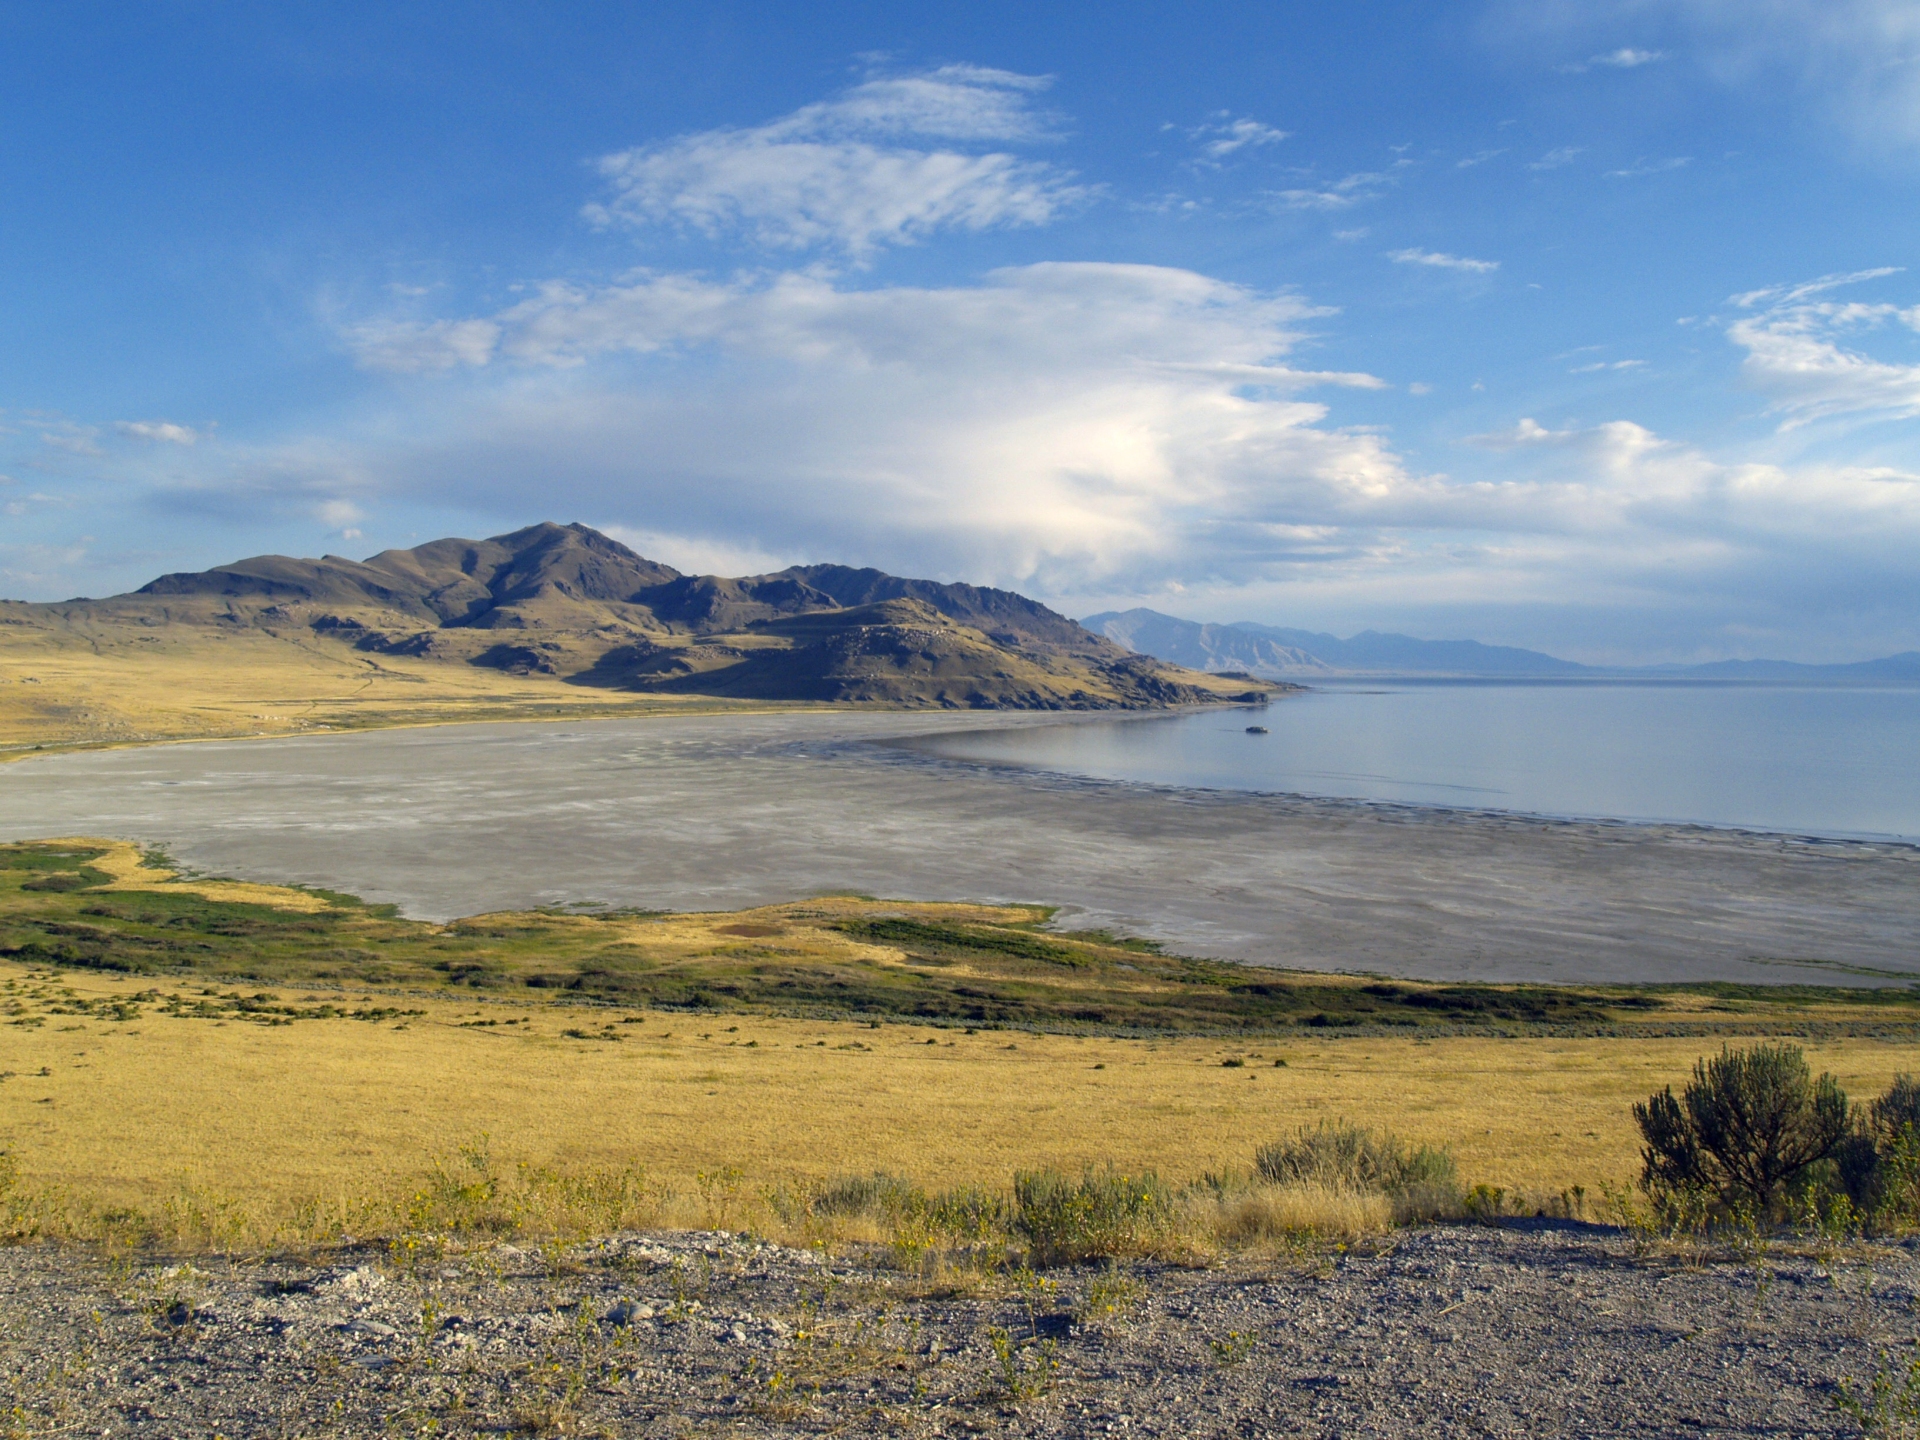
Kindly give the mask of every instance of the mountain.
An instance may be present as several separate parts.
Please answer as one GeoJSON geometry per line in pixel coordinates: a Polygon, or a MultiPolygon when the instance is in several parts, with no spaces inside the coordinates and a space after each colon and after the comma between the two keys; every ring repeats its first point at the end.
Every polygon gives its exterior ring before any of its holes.
{"type": "Polygon", "coordinates": [[[1350,675],[1577,678],[1641,678],[1794,683],[1920,683],[1920,652],[1912,651],[1878,659],[1840,664],[1812,664],[1767,660],[1735,660],[1699,664],[1617,668],[1589,666],[1521,648],[1485,645],[1475,641],[1431,641],[1369,630],[1343,640],[1330,634],[1241,622],[1222,625],[1188,621],[1143,608],[1089,615],[1081,624],[1127,649],[1196,670],[1292,678],[1350,675]]]}
{"type": "Polygon", "coordinates": [[[1330,634],[1243,622],[1223,625],[1186,621],[1141,607],[1123,612],[1105,612],[1085,618],[1083,625],[1127,648],[1197,670],[1291,677],[1353,673],[1507,676],[1570,676],[1593,673],[1590,668],[1537,652],[1470,641],[1425,641],[1398,634],[1367,631],[1344,640],[1330,634]]]}
{"type": "Polygon", "coordinates": [[[1224,682],[1140,655],[1013,591],[889,576],[877,570],[823,564],[740,578],[683,575],[586,526],[543,523],[485,540],[445,539],[368,558],[259,556],[199,572],[166,574],[129,595],[42,605],[0,601],[0,623],[25,633],[71,632],[99,651],[172,636],[248,634],[320,652],[474,667],[613,690],[768,699],[988,708],[1135,708],[1262,698],[1273,687],[1224,682]]]}

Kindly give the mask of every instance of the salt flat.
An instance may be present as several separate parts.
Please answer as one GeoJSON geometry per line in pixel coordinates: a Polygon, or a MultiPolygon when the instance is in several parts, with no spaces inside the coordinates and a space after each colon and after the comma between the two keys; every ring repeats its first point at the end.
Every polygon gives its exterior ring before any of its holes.
{"type": "Polygon", "coordinates": [[[954,729],[1077,722],[1071,716],[836,712],[444,727],[107,751],[33,759],[0,769],[0,839],[92,833],[162,843],[188,865],[230,876],[337,888],[429,918],[579,901],[673,909],[732,909],[840,889],[903,898],[1037,901],[1062,906],[1062,925],[1109,927],[1162,940],[1179,951],[1276,965],[1458,979],[1618,982],[1729,979],[1769,982],[1920,977],[1920,848],[1896,844],[1811,840],[1670,825],[1626,825],[1114,783],[948,761],[912,743],[954,729]]]}

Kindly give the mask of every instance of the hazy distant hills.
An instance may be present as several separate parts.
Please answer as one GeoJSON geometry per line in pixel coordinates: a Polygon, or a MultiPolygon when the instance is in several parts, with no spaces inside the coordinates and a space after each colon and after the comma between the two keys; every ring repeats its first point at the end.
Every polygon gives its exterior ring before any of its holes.
{"type": "Polygon", "coordinates": [[[194,573],[168,574],[126,596],[40,605],[0,601],[0,623],[27,632],[68,632],[100,651],[102,644],[135,653],[140,641],[245,632],[331,652],[472,666],[611,689],[790,700],[846,701],[984,708],[1127,708],[1254,698],[1265,688],[1222,682],[1124,647],[1029,599],[1009,591],[888,576],[876,570],[821,564],[743,578],[683,575],[586,526],[545,523],[486,540],[446,539],[357,561],[260,556],[194,573]]]}
{"type": "Polygon", "coordinates": [[[1526,649],[1486,645],[1473,641],[1429,641],[1398,634],[1367,631],[1345,639],[1328,634],[1249,623],[1202,624],[1140,608],[1085,617],[1084,626],[1129,649],[1193,669],[1293,679],[1349,674],[1503,677],[1584,677],[1631,676],[1736,680],[1879,681],[1920,681],[1920,651],[1849,664],[1815,665],[1766,660],[1728,661],[1697,665],[1613,669],[1583,665],[1526,649]]]}

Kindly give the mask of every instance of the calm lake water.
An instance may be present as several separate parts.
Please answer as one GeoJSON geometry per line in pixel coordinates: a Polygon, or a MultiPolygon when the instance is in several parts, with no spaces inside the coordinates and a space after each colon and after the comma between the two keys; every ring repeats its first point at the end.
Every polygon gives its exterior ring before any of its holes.
{"type": "Polygon", "coordinates": [[[1454,808],[1506,810],[1554,816],[1690,822],[1822,836],[1920,838],[1920,688],[1816,687],[1674,683],[1375,681],[1324,685],[1265,709],[960,735],[919,743],[949,757],[1154,784],[1361,798],[1454,808]],[[1245,734],[1248,724],[1266,725],[1267,735],[1245,734]]]}

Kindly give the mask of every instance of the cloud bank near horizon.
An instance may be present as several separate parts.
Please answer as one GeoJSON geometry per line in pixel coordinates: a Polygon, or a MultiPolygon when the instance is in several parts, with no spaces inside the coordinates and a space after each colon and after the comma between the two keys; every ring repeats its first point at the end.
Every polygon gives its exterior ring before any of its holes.
{"type": "MultiPolygon", "coordinates": [[[[1415,447],[1355,409],[1367,397],[1432,391],[1383,352],[1358,369],[1315,364],[1349,318],[1301,290],[1238,283],[1180,265],[1080,258],[1026,261],[939,280],[874,279],[882,258],[991,232],[1047,233],[1117,198],[1055,158],[1071,120],[1049,109],[1050,77],[955,64],[868,78],[764,123],[680,134],[600,156],[579,207],[587,222],[649,254],[657,236],[697,236],[721,264],[574,271],[529,278],[507,303],[458,309],[423,287],[331,319],[335,339],[370,388],[324,422],[239,439],[203,421],[0,416],[54,465],[86,463],[140,506],[172,515],[307,515],[353,542],[383,510],[589,520],[681,568],[742,570],[822,558],[1019,588],[1073,610],[1139,602],[1213,618],[1425,612],[1464,627],[1504,614],[1616,617],[1633,655],[1576,640],[1566,649],[1595,658],[1692,658],[1707,643],[1828,657],[1835,647],[1891,648],[1920,606],[1920,466],[1879,436],[1920,412],[1920,298],[1906,273],[1888,265],[1744,291],[1687,324],[1736,363],[1757,421],[1753,435],[1712,443],[1663,433],[1626,410],[1543,423],[1533,415],[1415,447]],[[1662,649],[1663,626],[1692,637],[1662,649]]],[[[1509,259],[1388,241],[1368,261],[1393,281],[1462,293],[1525,283],[1509,259]]],[[[1227,110],[1171,132],[1194,171],[1283,162],[1292,132],[1227,110]]],[[[1261,184],[1262,204],[1327,217],[1382,200],[1418,163],[1404,158],[1325,183],[1295,168],[1261,184]]],[[[1589,46],[1564,67],[1580,76],[1672,68],[1669,48],[1589,46]]],[[[72,563],[75,549],[0,543],[0,574],[31,577],[72,563]]],[[[0,508],[25,516],[65,502],[53,489],[0,478],[0,508]]],[[[1515,153],[1516,170],[1556,175],[1585,153],[1572,146],[1515,153]]],[[[1669,6],[1703,34],[1724,34],[1718,9],[1669,6]]],[[[1647,361],[1596,358],[1565,374],[1630,374],[1647,361]]],[[[1862,2],[1844,8],[1859,26],[1902,21],[1862,2]]],[[[1477,172],[1503,149],[1446,165],[1477,172]]]]}

